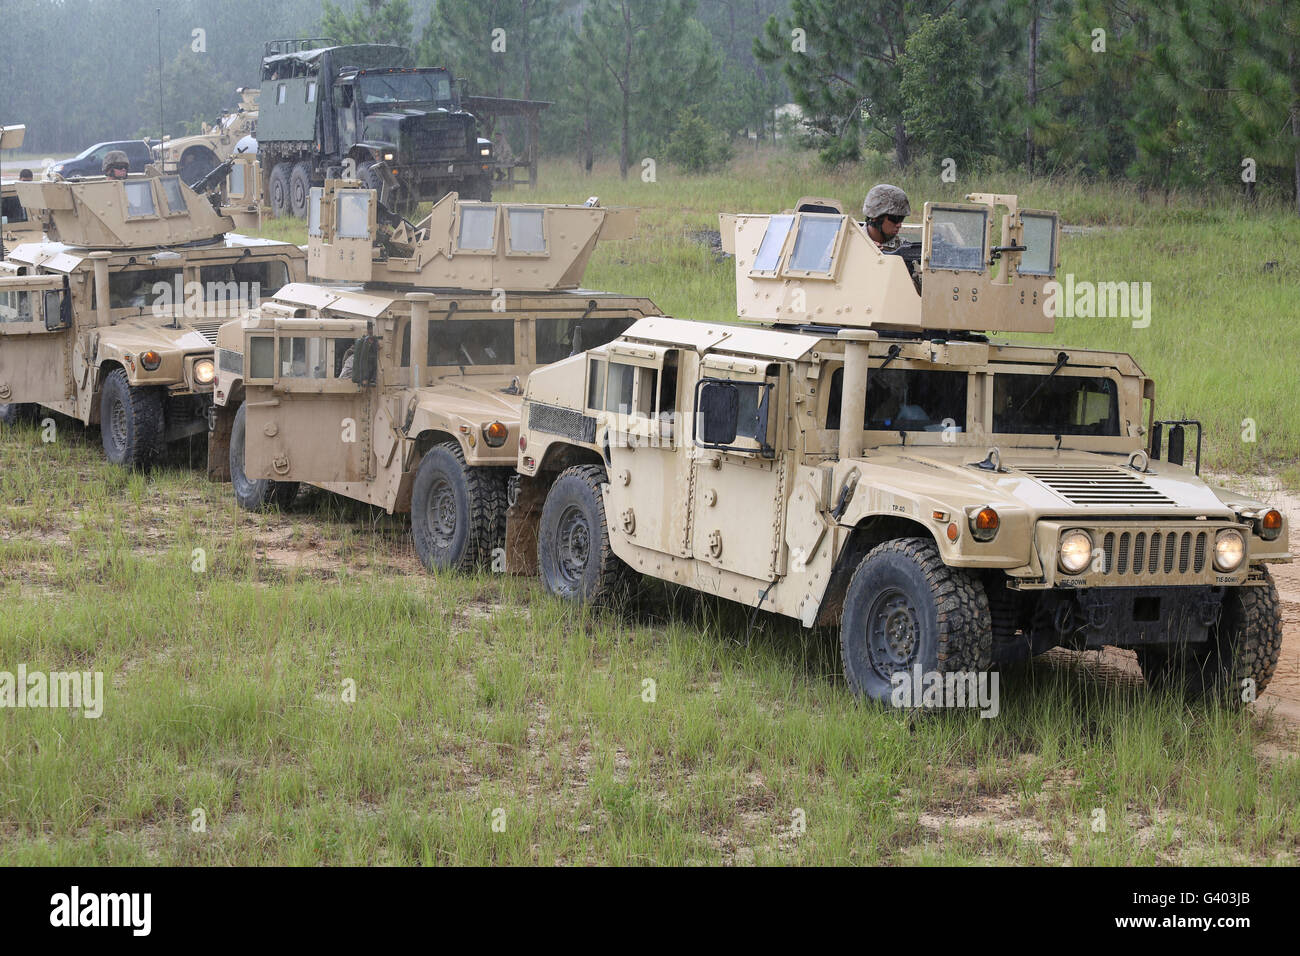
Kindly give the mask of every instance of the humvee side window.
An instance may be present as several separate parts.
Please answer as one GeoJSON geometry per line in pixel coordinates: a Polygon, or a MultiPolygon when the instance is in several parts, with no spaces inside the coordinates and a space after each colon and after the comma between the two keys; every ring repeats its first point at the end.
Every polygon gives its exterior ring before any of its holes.
{"type": "Polygon", "coordinates": [[[318,337],[298,337],[282,338],[280,345],[280,377],[323,379],[328,377],[327,373],[332,369],[328,352],[329,339],[318,337]]]}
{"type": "Polygon", "coordinates": [[[1052,275],[1055,256],[1056,216],[1022,213],[1020,218],[1022,223],[1022,244],[1028,248],[1022,255],[1017,269],[1018,273],[1028,275],[1052,275]]]}
{"type": "Polygon", "coordinates": [[[1120,436],[1117,383],[1108,377],[1032,374],[997,373],[993,376],[994,390],[993,431],[997,433],[1053,435],[1120,436]]]}
{"type": "Polygon", "coordinates": [[[188,214],[188,209],[182,191],[179,178],[174,176],[160,178],[167,204],[169,215],[188,214]]]}
{"type": "Polygon", "coordinates": [[[801,214],[794,244],[787,263],[787,272],[828,273],[832,262],[837,240],[843,221],[841,216],[818,214],[801,214]]]}
{"type": "Polygon", "coordinates": [[[20,290],[10,290],[8,291],[0,291],[0,322],[29,322],[34,319],[30,292],[20,290]]]}
{"type": "Polygon", "coordinates": [[[593,409],[603,408],[603,402],[605,383],[604,373],[606,362],[593,359],[589,361],[587,407],[593,409]]]}
{"type": "Polygon", "coordinates": [[[316,91],[317,85],[316,81],[309,81],[306,85],[305,102],[309,104],[316,102],[316,91]]]}
{"type": "Polygon", "coordinates": [[[271,379],[274,375],[274,337],[268,336],[253,336],[249,338],[249,365],[248,378],[253,379],[271,379]]]}
{"type": "Polygon", "coordinates": [[[620,411],[626,414],[632,410],[633,389],[635,369],[631,366],[610,361],[608,367],[605,406],[606,411],[620,411]]]}
{"type": "Polygon", "coordinates": [[[986,208],[977,210],[937,208],[932,211],[930,268],[983,272],[985,266],[988,212],[986,208]]]}
{"type": "Polygon", "coordinates": [[[697,387],[696,444],[728,450],[751,452],[762,450],[766,454],[770,452],[767,443],[769,421],[768,404],[772,390],[772,383],[742,382],[718,379],[701,379],[697,387]],[[737,439],[746,439],[757,443],[757,448],[733,445],[737,439]]]}
{"type": "Polygon", "coordinates": [[[336,231],[338,236],[344,238],[369,238],[369,210],[370,196],[369,191],[349,190],[339,192],[337,200],[338,210],[336,231]]]}
{"type": "Polygon", "coordinates": [[[127,218],[153,217],[157,215],[151,180],[124,181],[127,203],[127,218]]]}
{"type": "Polygon", "coordinates": [[[771,215],[751,271],[756,272],[775,273],[779,265],[780,255],[794,219],[792,215],[771,215]]]}
{"type": "MultiPolygon", "coordinates": [[[[892,368],[869,370],[864,427],[869,430],[943,432],[948,429],[964,430],[967,417],[967,389],[968,373],[963,371],[892,368]]],[[[838,367],[832,375],[828,396],[826,427],[829,431],[841,428],[840,416],[843,382],[843,369],[838,367]]]]}
{"type": "Polygon", "coordinates": [[[283,105],[286,101],[286,85],[282,83],[277,86],[276,97],[276,101],[277,105],[283,105]]]}
{"type": "Polygon", "coordinates": [[[496,204],[478,207],[472,206],[460,208],[460,225],[457,242],[458,249],[464,251],[491,251],[495,246],[496,204]]]}
{"type": "Polygon", "coordinates": [[[43,293],[43,310],[46,330],[53,331],[69,327],[71,319],[71,311],[65,316],[62,310],[63,292],[59,290],[48,290],[43,293]]]}
{"type": "Polygon", "coordinates": [[[509,253],[517,254],[546,253],[546,238],[544,226],[545,209],[534,209],[510,208],[508,212],[508,227],[509,253]]]}
{"type": "MultiPolygon", "coordinates": [[[[243,197],[245,193],[245,164],[241,163],[235,163],[231,168],[228,180],[228,192],[231,198],[243,197]]],[[[317,214],[319,214],[319,204],[317,204],[317,214]]]]}

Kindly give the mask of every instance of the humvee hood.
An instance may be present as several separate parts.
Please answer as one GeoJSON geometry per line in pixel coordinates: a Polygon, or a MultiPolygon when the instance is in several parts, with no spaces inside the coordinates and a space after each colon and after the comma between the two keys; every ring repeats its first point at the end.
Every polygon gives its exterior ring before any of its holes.
{"type": "Polygon", "coordinates": [[[522,376],[510,374],[468,376],[450,375],[435,380],[433,384],[420,390],[422,404],[470,417],[509,417],[515,421],[519,418],[522,396],[522,380],[519,384],[519,394],[510,394],[502,390],[509,388],[514,380],[522,376]]]}
{"type": "Polygon", "coordinates": [[[988,450],[969,446],[953,448],[919,446],[914,449],[882,449],[862,459],[875,483],[896,471],[898,484],[940,499],[958,494],[963,500],[980,488],[987,490],[990,505],[1015,504],[1043,514],[1090,512],[1118,515],[1192,511],[1209,516],[1232,517],[1232,512],[1210,487],[1188,469],[1155,460],[1149,463],[1144,473],[1129,466],[1127,455],[1061,450],[1011,448],[1002,453],[999,472],[979,466],[988,450]]]}

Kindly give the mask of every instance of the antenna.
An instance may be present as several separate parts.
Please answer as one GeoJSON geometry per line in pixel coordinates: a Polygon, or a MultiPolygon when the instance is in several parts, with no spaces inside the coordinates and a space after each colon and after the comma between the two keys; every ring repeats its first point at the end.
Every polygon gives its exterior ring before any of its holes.
{"type": "Polygon", "coordinates": [[[159,153],[160,159],[164,155],[163,144],[165,129],[163,102],[163,69],[161,35],[161,8],[156,8],[157,26],[158,37],[157,42],[158,59],[160,127],[159,134],[159,153]]]}

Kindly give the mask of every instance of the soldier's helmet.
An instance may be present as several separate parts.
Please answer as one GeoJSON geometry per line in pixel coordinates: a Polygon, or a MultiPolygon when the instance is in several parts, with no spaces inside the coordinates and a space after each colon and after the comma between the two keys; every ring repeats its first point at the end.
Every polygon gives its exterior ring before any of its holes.
{"type": "Polygon", "coordinates": [[[120,150],[112,150],[107,153],[104,158],[102,164],[102,171],[106,176],[112,167],[118,165],[129,167],[129,160],[125,152],[120,150]]]}
{"type": "Polygon", "coordinates": [[[863,213],[866,220],[870,221],[886,215],[899,216],[907,216],[911,212],[909,200],[904,190],[894,185],[881,183],[873,186],[866,196],[863,206],[863,213]]]}

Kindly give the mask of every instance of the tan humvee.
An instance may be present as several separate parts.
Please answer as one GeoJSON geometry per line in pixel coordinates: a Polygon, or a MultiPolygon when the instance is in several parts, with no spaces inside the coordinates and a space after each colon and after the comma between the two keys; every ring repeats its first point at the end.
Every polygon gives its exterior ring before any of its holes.
{"type": "Polygon", "coordinates": [[[100,427],[106,454],[115,464],[146,465],[167,442],[206,431],[215,371],[213,353],[217,327],[283,284],[305,278],[305,253],[298,246],[228,233],[233,223],[177,177],[146,173],[118,181],[99,176],[75,181],[18,183],[15,191],[25,207],[39,219],[49,240],[15,246],[0,264],[0,402],[7,403],[0,415],[9,422],[42,406],[100,427]]]}
{"type": "Polygon", "coordinates": [[[549,592],[579,601],[607,598],[630,570],[799,619],[805,626],[839,623],[845,671],[853,691],[883,700],[928,673],[963,674],[1059,646],[1136,648],[1149,679],[1178,674],[1191,689],[1257,694],[1271,678],[1282,640],[1277,596],[1265,563],[1289,560],[1283,515],[1240,493],[1207,486],[1183,461],[1183,423],[1155,423],[1154,385],[1126,353],[1013,344],[975,332],[1052,332],[1059,223],[1052,212],[1020,209],[1014,196],[971,195],[964,204],[926,204],[919,248],[882,255],[857,221],[835,213],[723,216],[723,230],[735,258],[739,315],[764,326],[645,318],[610,343],[533,372],[526,386],[519,446],[520,492],[508,515],[507,558],[511,570],[536,569],[549,592]],[[1161,424],[1171,424],[1169,461],[1159,461],[1161,424]],[[908,255],[918,263],[919,293],[909,273],[908,255]]]}
{"type": "Polygon", "coordinates": [[[193,185],[211,170],[232,157],[240,140],[256,131],[259,89],[239,88],[240,104],[233,112],[226,112],[211,126],[205,123],[200,134],[176,138],[166,138],[154,151],[155,160],[161,159],[164,172],[178,174],[186,184],[193,185]]]}
{"type": "Polygon", "coordinates": [[[506,484],[514,469],[522,381],[531,369],[611,339],[656,309],[649,300],[578,288],[596,241],[626,236],[631,212],[588,206],[461,202],[454,193],[441,200],[418,226],[390,216],[358,183],[330,181],[312,191],[309,216],[309,272],[314,279],[347,285],[288,285],[247,319],[225,324],[218,335],[217,419],[209,454],[211,464],[228,457],[235,496],[248,509],[289,500],[301,481],[397,512],[410,512],[414,545],[427,568],[468,568],[489,559],[503,545],[506,484]]]}

